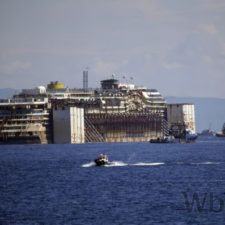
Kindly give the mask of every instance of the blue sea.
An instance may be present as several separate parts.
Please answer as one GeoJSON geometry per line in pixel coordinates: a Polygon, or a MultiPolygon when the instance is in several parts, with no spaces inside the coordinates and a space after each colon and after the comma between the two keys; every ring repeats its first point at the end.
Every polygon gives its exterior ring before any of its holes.
{"type": "Polygon", "coordinates": [[[199,138],[196,143],[188,144],[160,144],[138,143],[103,144],[59,145],[0,145],[0,225],[103,225],[148,225],[152,224],[179,225],[195,224],[202,225],[221,225],[225,223],[225,138],[199,138]],[[105,167],[96,167],[92,161],[101,153],[107,153],[113,165],[105,167]]]}

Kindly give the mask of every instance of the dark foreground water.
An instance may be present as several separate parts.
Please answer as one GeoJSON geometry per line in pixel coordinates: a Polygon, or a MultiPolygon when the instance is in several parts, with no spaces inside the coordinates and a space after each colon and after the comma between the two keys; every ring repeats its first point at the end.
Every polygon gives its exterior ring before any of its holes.
{"type": "Polygon", "coordinates": [[[146,143],[126,144],[96,144],[74,145],[24,145],[0,146],[0,225],[6,225],[10,224],[27,225],[41,224],[46,225],[68,224],[81,225],[110,225],[155,224],[178,225],[192,224],[207,225],[223,225],[225,220],[225,139],[215,139],[199,140],[194,144],[150,144],[146,143]],[[107,153],[114,162],[112,166],[101,168],[94,166],[91,161],[101,152],[107,153]]]}

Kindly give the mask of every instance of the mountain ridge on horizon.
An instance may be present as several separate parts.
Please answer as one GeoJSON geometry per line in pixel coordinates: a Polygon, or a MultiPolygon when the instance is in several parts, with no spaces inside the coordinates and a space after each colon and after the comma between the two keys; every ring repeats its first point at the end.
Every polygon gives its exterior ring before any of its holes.
{"type": "Polygon", "coordinates": [[[164,99],[170,98],[168,99],[172,98],[176,98],[189,99],[193,99],[191,98],[195,99],[196,98],[201,99],[205,100],[203,99],[214,99],[221,100],[225,100],[225,96],[224,98],[222,97],[209,97],[195,96],[178,96],[172,95],[163,96],[166,98],[164,99]]]}
{"type": "Polygon", "coordinates": [[[0,88],[0,98],[10,98],[14,95],[20,91],[21,90],[10,88],[0,88]]]}

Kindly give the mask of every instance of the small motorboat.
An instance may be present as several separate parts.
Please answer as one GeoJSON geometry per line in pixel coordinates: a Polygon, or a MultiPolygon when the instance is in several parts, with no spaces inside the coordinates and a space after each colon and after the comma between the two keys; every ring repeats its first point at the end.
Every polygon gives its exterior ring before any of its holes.
{"type": "Polygon", "coordinates": [[[110,164],[109,159],[108,161],[108,156],[105,154],[100,154],[99,157],[94,160],[96,164],[96,166],[102,166],[110,164]]]}

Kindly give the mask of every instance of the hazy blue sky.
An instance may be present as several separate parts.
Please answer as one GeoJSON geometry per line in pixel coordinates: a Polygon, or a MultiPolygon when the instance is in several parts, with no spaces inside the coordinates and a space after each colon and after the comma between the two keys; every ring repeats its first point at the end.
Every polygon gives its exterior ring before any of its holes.
{"type": "Polygon", "coordinates": [[[49,81],[58,80],[63,82],[70,87],[82,87],[82,70],[89,66],[89,85],[93,87],[99,86],[99,80],[110,77],[114,73],[118,79],[125,75],[128,80],[132,76],[136,84],[158,89],[164,95],[214,97],[220,97],[225,98],[225,0],[219,0],[37,0],[0,0],[0,88],[8,87],[15,88],[25,88],[46,85],[49,81]]]}

